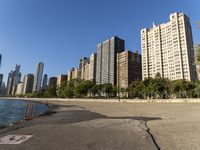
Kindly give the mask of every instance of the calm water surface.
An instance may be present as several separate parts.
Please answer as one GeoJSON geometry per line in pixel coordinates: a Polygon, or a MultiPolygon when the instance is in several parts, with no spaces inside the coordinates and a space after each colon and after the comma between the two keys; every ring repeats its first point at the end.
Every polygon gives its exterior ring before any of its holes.
{"type": "MultiPolygon", "coordinates": [[[[0,128],[6,127],[7,126],[11,123],[19,121],[23,119],[24,119],[24,115],[27,103],[34,103],[29,101],[15,100],[10,100],[0,99],[0,128]]],[[[45,104],[39,103],[35,103],[36,105],[36,111],[38,115],[43,113],[48,110],[48,108],[45,104]]]]}

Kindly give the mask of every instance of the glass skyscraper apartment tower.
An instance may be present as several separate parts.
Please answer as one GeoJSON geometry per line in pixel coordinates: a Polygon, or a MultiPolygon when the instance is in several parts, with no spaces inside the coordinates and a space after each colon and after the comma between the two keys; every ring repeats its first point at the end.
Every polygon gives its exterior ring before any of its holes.
{"type": "Polygon", "coordinates": [[[117,53],[124,51],[124,49],[125,41],[115,36],[98,45],[97,46],[97,58],[96,75],[96,83],[99,84],[110,83],[114,85],[116,85],[116,76],[117,58],[117,53]]]}

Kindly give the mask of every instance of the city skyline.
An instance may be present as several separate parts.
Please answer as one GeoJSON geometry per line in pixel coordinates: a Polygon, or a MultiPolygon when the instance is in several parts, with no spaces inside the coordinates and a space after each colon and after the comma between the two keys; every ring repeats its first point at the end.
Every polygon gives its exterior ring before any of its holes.
{"type": "Polygon", "coordinates": [[[21,1],[17,4],[13,0],[13,4],[11,6],[11,1],[1,1],[1,6],[2,6],[0,18],[2,18],[4,22],[0,31],[0,50],[3,56],[1,71],[4,75],[4,81],[6,81],[8,72],[17,64],[20,64],[23,75],[34,71],[34,67],[37,62],[42,61],[45,63],[45,68],[44,72],[50,76],[55,76],[59,74],[66,74],[68,70],[72,67],[78,66],[78,60],[82,57],[87,56],[96,51],[96,45],[100,42],[105,40],[115,35],[120,37],[126,41],[126,49],[129,49],[133,51],[138,50],[141,54],[140,41],[140,30],[145,27],[151,28],[153,22],[160,24],[166,21],[166,16],[168,16],[174,12],[183,12],[190,17],[193,32],[194,44],[198,43],[200,39],[198,35],[198,31],[196,22],[200,20],[197,15],[199,11],[197,7],[199,3],[198,1],[193,1],[192,3],[186,2],[171,1],[165,2],[146,2],[150,5],[145,5],[142,9],[147,10],[142,14],[136,14],[142,7],[142,2],[132,2],[128,0],[124,2],[114,3],[114,1],[110,1],[105,4],[101,4],[105,6],[104,13],[101,13],[95,9],[91,9],[87,10],[88,7],[96,6],[96,2],[93,2],[87,6],[80,1],[66,2],[61,1],[54,5],[58,7],[63,4],[59,12],[58,8],[51,12],[50,6],[54,4],[51,0],[44,8],[44,2],[35,1],[29,2],[21,1]],[[120,8],[120,4],[124,4],[125,10],[123,13],[109,13],[106,17],[105,15],[111,7],[116,12],[115,8],[120,8]],[[72,9],[68,10],[70,15],[66,15],[67,11],[66,9],[70,6],[75,7],[80,9],[80,12],[75,16],[71,13],[72,9]],[[57,23],[53,24],[44,32],[40,31],[48,24],[50,20],[57,18],[58,16],[57,23]],[[69,32],[69,27],[73,27],[77,22],[80,23],[73,28],[73,32],[69,32]],[[34,8],[36,8],[39,7],[38,14],[33,14],[34,8]],[[90,19],[83,20],[79,18],[88,16],[90,19]],[[22,8],[23,9],[16,14],[13,13],[17,10],[22,8]],[[62,19],[66,19],[69,18],[69,21],[61,22],[62,19]],[[68,36],[64,36],[63,33],[72,33],[68,36]],[[9,8],[13,8],[13,11],[8,12],[9,8]],[[80,2],[80,6],[76,6],[77,2],[80,2]],[[25,11],[31,14],[29,15],[25,15],[25,11]],[[49,38],[50,35],[55,36],[55,38],[49,38]],[[60,30],[57,28],[63,23],[60,30]],[[151,12],[149,10],[153,8],[156,8],[151,12]],[[23,17],[28,20],[24,21],[23,22],[23,17]],[[37,15],[41,12],[41,17],[37,15]],[[41,7],[36,5],[40,3],[41,7]],[[99,24],[98,20],[103,22],[99,24]],[[11,37],[14,33],[16,36],[11,37]],[[33,26],[29,24],[33,22],[33,26]],[[8,28],[4,26],[8,24],[8,28]],[[19,30],[15,30],[18,26],[19,30]],[[94,32],[98,30],[98,34],[94,32]],[[43,23],[39,24],[40,20],[43,23]],[[162,10],[163,6],[166,8],[162,10]],[[77,42],[80,44],[73,44],[77,42]],[[23,5],[19,5],[23,2],[23,5]],[[19,19],[19,23],[16,19],[19,19]],[[15,23],[12,26],[11,23],[15,23]],[[39,33],[36,27],[38,27],[39,33]],[[79,20],[76,19],[78,16],[79,20]],[[62,16],[62,11],[64,12],[62,16]],[[81,12],[86,12],[82,14],[81,12]],[[66,31],[62,33],[61,31],[66,31]]]}

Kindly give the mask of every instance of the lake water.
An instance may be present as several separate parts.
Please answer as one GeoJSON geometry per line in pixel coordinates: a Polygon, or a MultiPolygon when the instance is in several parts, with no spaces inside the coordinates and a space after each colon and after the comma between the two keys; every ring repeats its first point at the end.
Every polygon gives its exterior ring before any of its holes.
{"type": "MultiPolygon", "coordinates": [[[[34,103],[29,101],[15,100],[10,100],[0,99],[0,128],[6,127],[7,126],[11,123],[13,123],[24,119],[24,114],[26,109],[26,105],[29,103],[34,103]]],[[[43,113],[48,110],[48,106],[44,105],[46,104],[39,103],[35,103],[36,107],[37,116],[43,113]]]]}

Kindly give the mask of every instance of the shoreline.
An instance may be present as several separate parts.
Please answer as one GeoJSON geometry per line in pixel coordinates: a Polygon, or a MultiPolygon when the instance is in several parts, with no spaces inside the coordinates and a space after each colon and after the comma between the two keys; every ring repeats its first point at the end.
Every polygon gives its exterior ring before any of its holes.
{"type": "MultiPolygon", "coordinates": [[[[9,100],[17,100],[21,101],[30,102],[37,103],[42,105],[46,105],[47,109],[47,110],[40,114],[38,114],[35,116],[34,116],[32,120],[34,120],[34,119],[39,117],[43,115],[49,111],[52,111],[50,110],[54,107],[53,106],[52,104],[47,104],[41,101],[33,100],[19,99],[9,98],[11,97],[7,98],[3,97],[4,98],[0,97],[0,99],[9,100]]],[[[11,122],[9,124],[5,126],[1,126],[0,129],[0,134],[2,134],[1,131],[2,130],[11,128],[24,122],[25,122],[29,121],[25,119],[22,119],[17,121],[11,122]]],[[[12,132],[12,129],[11,130],[12,132]]]]}
{"type": "Polygon", "coordinates": [[[79,98],[30,98],[12,97],[0,97],[0,99],[17,100],[31,101],[46,104],[48,107],[51,102],[55,103],[56,102],[97,102],[114,103],[200,103],[200,98],[186,98],[168,99],[101,99],[79,98]]]}
{"type": "MultiPolygon", "coordinates": [[[[17,100],[31,102],[40,103],[46,105],[48,108],[48,110],[41,114],[40,114],[32,119],[33,120],[42,116],[45,116],[45,113],[47,113],[53,110],[55,105],[65,106],[65,103],[76,102],[81,102],[85,103],[89,102],[94,103],[132,103],[159,103],[170,104],[181,103],[200,103],[200,98],[198,99],[199,98],[177,99],[149,99],[151,100],[143,99],[120,99],[120,102],[119,99],[83,99],[75,98],[71,99],[65,98],[29,98],[11,97],[0,97],[0,99],[13,100],[17,100]]],[[[19,125],[24,122],[27,122],[27,120],[23,119],[16,122],[12,122],[11,121],[12,125],[4,126],[6,127],[0,128],[1,129],[7,129],[10,131],[12,131],[12,127],[13,128],[18,125],[19,125]],[[10,130],[8,129],[11,128],[10,130]]],[[[0,131],[0,135],[2,134],[0,131]]]]}

